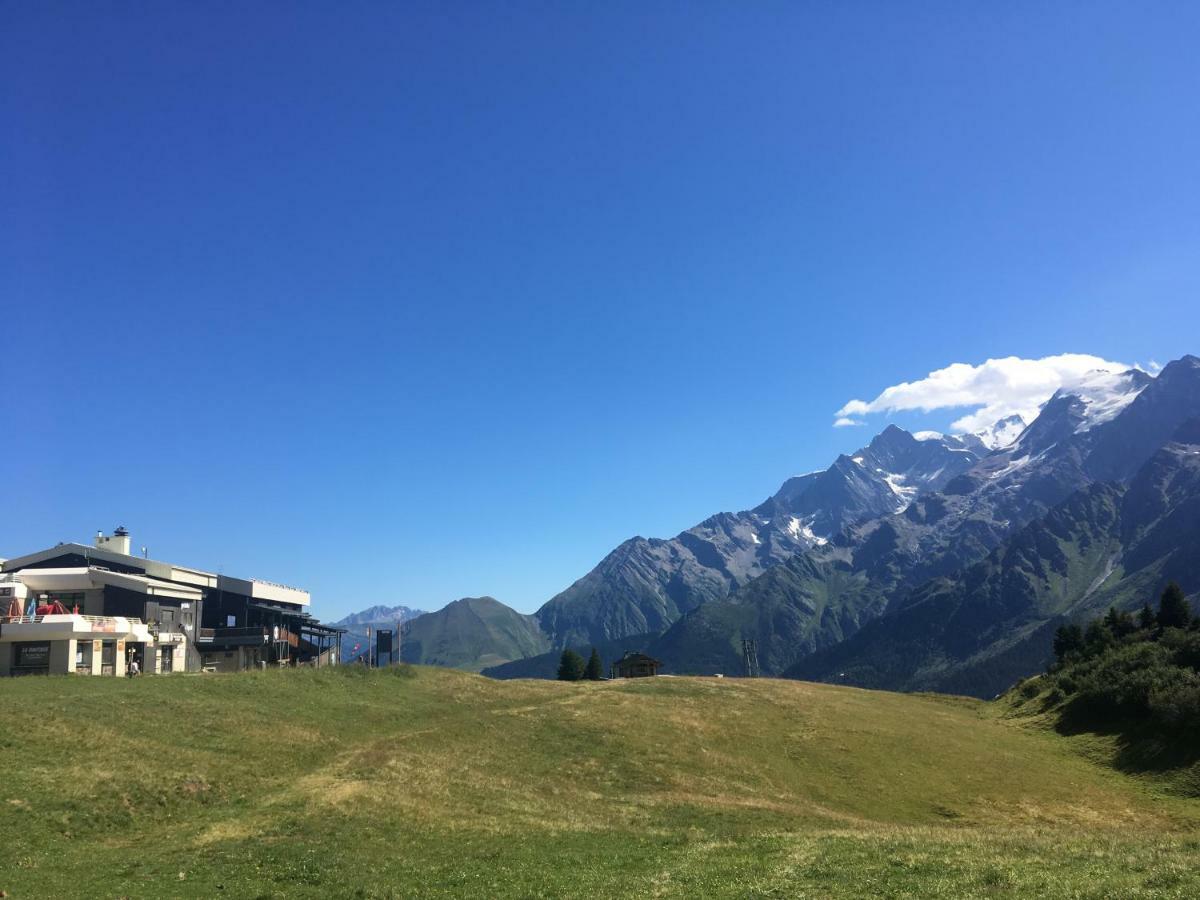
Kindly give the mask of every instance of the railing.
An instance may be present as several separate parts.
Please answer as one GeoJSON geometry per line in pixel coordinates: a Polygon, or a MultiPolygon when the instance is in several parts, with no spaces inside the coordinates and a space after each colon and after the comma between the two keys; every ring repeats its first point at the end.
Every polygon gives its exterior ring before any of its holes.
{"type": "MultiPolygon", "coordinates": [[[[25,616],[6,616],[0,617],[0,623],[9,624],[39,624],[52,617],[57,619],[70,618],[82,619],[90,624],[97,624],[115,627],[117,617],[87,615],[75,613],[53,613],[52,614],[25,616]]],[[[143,624],[141,619],[137,617],[121,617],[131,625],[139,625],[143,624]]]]}
{"type": "Polygon", "coordinates": [[[236,641],[244,643],[268,642],[270,632],[266,628],[259,626],[257,627],[237,627],[203,628],[198,629],[197,641],[203,643],[236,641]]]}

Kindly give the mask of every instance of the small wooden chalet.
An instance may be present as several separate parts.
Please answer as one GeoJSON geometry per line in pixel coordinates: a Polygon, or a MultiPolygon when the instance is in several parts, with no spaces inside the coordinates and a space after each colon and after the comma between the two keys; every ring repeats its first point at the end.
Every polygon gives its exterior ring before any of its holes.
{"type": "Polygon", "coordinates": [[[657,675],[662,663],[658,660],[643,653],[634,651],[627,651],[613,666],[613,678],[653,677],[657,675]]]}

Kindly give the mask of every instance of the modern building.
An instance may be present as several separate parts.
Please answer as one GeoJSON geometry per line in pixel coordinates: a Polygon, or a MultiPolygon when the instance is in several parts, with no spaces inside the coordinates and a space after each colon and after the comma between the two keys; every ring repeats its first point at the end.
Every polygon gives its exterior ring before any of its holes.
{"type": "Polygon", "coordinates": [[[262,580],[237,578],[131,555],[130,534],[120,527],[111,535],[97,534],[93,545],[69,543],[0,562],[0,675],[79,673],[124,676],[134,661],[141,673],[232,671],[270,666],[337,663],[339,630],[322,624],[309,614],[310,597],[307,591],[262,580]]]}

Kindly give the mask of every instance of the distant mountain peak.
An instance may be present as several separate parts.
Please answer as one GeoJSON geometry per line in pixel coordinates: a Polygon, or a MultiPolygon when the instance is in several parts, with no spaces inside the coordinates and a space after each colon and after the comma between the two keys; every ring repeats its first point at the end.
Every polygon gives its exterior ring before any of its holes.
{"type": "Polygon", "coordinates": [[[1016,441],[1025,430],[1028,424],[1020,414],[1014,414],[1000,419],[987,428],[973,434],[988,450],[995,450],[1010,446],[1016,441]]]}
{"type": "Polygon", "coordinates": [[[868,446],[868,449],[877,450],[884,448],[902,448],[910,446],[917,442],[915,437],[907,431],[893,424],[889,424],[884,430],[874,437],[868,446]]]}
{"type": "Polygon", "coordinates": [[[402,605],[393,606],[375,605],[365,609],[348,615],[334,623],[336,626],[353,628],[357,626],[403,622],[424,614],[422,610],[415,609],[402,605]]]}
{"type": "Polygon", "coordinates": [[[1079,399],[1079,406],[1076,411],[1079,421],[1075,429],[1077,433],[1084,432],[1113,419],[1131,403],[1153,380],[1152,376],[1139,369],[1131,369],[1119,373],[1097,370],[1087,374],[1078,384],[1058,390],[1050,401],[1065,395],[1079,399]]]}

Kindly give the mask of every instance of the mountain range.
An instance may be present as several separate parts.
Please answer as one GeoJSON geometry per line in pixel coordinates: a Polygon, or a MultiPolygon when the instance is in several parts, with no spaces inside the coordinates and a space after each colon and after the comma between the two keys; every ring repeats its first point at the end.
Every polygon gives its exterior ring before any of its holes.
{"type": "Polygon", "coordinates": [[[1189,594],[1200,588],[1194,553],[1200,480],[1192,477],[1200,449],[1200,359],[1190,356],[1169,363],[1155,377],[1136,369],[1120,373],[1098,372],[1047,400],[1031,423],[1011,416],[974,435],[947,435],[888,427],[860,451],[838,457],[827,469],[786,479],[777,492],[752,509],[715,515],[670,539],[632,537],[613,550],[592,570],[527,617],[489,598],[464,600],[409,622],[405,658],[475,669],[497,677],[551,677],[561,648],[598,649],[609,659],[626,649],[641,649],[662,659],[665,671],[698,674],[743,672],[743,640],[754,640],[761,672],[897,689],[939,689],[989,696],[1043,665],[1056,624],[1110,605],[1138,607],[1169,577],[1181,582],[1189,594]]]}
{"type": "Polygon", "coordinates": [[[391,606],[383,605],[375,605],[359,612],[351,614],[332,624],[345,630],[341,640],[341,658],[345,661],[351,661],[367,652],[368,642],[368,627],[373,632],[381,628],[395,628],[403,623],[426,614],[421,610],[415,609],[402,605],[391,606]]]}

